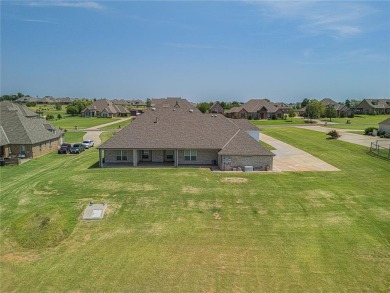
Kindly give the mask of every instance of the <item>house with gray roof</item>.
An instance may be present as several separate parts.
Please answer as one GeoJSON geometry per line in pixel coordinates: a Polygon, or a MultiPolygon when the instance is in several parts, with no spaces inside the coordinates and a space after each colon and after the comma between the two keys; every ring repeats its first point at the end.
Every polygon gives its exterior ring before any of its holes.
{"type": "Polygon", "coordinates": [[[250,117],[255,120],[264,119],[270,119],[273,117],[279,118],[283,118],[284,114],[283,107],[275,104],[265,99],[252,99],[239,107],[235,107],[231,109],[225,113],[227,117],[232,118],[241,118],[246,119],[250,117]]]}
{"type": "Polygon", "coordinates": [[[22,158],[36,158],[52,151],[57,151],[58,147],[62,142],[63,133],[55,128],[45,120],[39,117],[33,112],[19,105],[6,101],[0,103],[0,109],[1,113],[0,120],[0,157],[9,162],[14,161],[18,162],[22,158]]]}
{"type": "Polygon", "coordinates": [[[336,117],[344,117],[351,116],[353,112],[352,109],[351,109],[344,104],[342,103],[338,103],[333,100],[329,98],[326,98],[322,100],[321,101],[325,109],[328,106],[330,106],[334,108],[336,112],[336,117]]]}
{"type": "Polygon", "coordinates": [[[390,114],[390,99],[364,99],[363,101],[356,106],[355,113],[358,114],[390,114]]]}
{"type": "Polygon", "coordinates": [[[146,166],[151,165],[174,166],[219,166],[221,170],[231,170],[236,167],[253,166],[255,170],[271,170],[273,165],[273,158],[274,154],[260,144],[258,140],[249,133],[260,131],[248,122],[244,123],[239,123],[220,114],[203,114],[197,109],[189,106],[189,102],[183,99],[178,99],[169,103],[155,103],[153,107],[137,118],[129,125],[124,128],[111,138],[99,146],[99,167],[126,166],[146,166]]]}
{"type": "Polygon", "coordinates": [[[390,118],[388,118],[383,121],[382,120],[379,124],[379,128],[378,131],[385,132],[386,134],[390,134],[390,118]]]}
{"type": "Polygon", "coordinates": [[[114,104],[113,101],[105,99],[99,99],[81,111],[81,116],[84,117],[101,117],[106,118],[111,117],[124,117],[129,115],[129,111],[126,108],[119,104],[114,104]]]}

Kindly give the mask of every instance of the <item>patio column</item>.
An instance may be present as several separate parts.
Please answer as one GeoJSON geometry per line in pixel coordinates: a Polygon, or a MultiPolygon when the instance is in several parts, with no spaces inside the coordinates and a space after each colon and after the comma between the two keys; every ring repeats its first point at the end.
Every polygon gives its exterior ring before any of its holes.
{"type": "Polygon", "coordinates": [[[102,168],[103,167],[102,154],[102,149],[99,149],[99,167],[102,168]]]}
{"type": "Polygon", "coordinates": [[[177,167],[178,167],[179,164],[178,159],[178,149],[175,149],[174,158],[174,166],[177,167]]]}
{"type": "Polygon", "coordinates": [[[137,165],[138,158],[137,154],[137,150],[135,149],[133,149],[133,166],[136,167],[137,165]]]}

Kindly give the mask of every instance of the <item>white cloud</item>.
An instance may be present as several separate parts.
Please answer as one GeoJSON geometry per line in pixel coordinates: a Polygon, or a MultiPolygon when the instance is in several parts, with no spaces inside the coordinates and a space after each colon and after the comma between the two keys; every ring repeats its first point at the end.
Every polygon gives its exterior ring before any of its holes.
{"type": "Polygon", "coordinates": [[[269,19],[288,19],[293,20],[298,23],[297,26],[301,31],[314,35],[327,34],[337,38],[340,38],[356,36],[364,32],[364,19],[369,15],[375,12],[373,8],[367,4],[357,1],[337,2],[339,1],[273,1],[268,0],[264,1],[256,1],[248,2],[257,6],[262,16],[269,19]]]}
{"type": "Polygon", "coordinates": [[[58,7],[77,8],[92,9],[96,10],[100,10],[104,9],[104,6],[96,2],[92,1],[73,1],[57,0],[53,0],[51,1],[37,1],[29,2],[28,4],[29,6],[40,7],[58,7]]]}

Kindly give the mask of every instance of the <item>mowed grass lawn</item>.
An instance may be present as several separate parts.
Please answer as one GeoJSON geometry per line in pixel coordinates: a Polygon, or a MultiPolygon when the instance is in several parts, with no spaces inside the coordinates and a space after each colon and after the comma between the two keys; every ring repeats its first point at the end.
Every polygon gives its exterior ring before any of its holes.
{"type": "MultiPolygon", "coordinates": [[[[390,117],[390,115],[355,115],[355,117],[353,118],[332,118],[332,122],[337,123],[339,123],[334,125],[330,125],[331,127],[341,129],[362,130],[363,130],[368,127],[377,127],[378,129],[378,123],[390,117]],[[348,120],[352,123],[349,124],[345,124],[348,120]]],[[[320,119],[323,121],[329,121],[329,117],[325,119],[320,119]]]]}
{"type": "Polygon", "coordinates": [[[389,268],[390,264],[390,162],[367,155],[367,148],[335,140],[326,140],[323,133],[290,127],[264,130],[268,134],[305,150],[339,168],[340,172],[322,172],[239,174],[215,173],[199,168],[138,168],[95,168],[98,158],[97,150],[93,149],[74,156],[50,154],[17,167],[1,167],[1,256],[1,292],[92,292],[165,292],[169,291],[184,292],[289,291],[302,292],[321,291],[325,292],[388,291],[390,282],[389,268]],[[92,200],[97,203],[108,202],[109,207],[103,221],[87,222],[79,220],[83,209],[92,200]]]}
{"type": "Polygon", "coordinates": [[[77,126],[77,129],[84,129],[95,126],[112,122],[119,120],[116,118],[91,118],[76,116],[69,116],[60,120],[50,121],[50,123],[55,126],[64,129],[75,129],[75,126],[77,126]]]}

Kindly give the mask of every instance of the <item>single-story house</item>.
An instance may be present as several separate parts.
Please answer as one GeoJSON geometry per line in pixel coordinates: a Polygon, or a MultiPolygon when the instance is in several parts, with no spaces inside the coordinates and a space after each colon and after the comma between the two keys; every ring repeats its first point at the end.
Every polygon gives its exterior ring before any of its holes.
{"type": "Polygon", "coordinates": [[[124,107],[122,105],[118,105],[114,104],[111,100],[103,99],[99,99],[83,110],[81,112],[81,116],[84,117],[101,117],[105,118],[110,117],[124,117],[129,115],[129,111],[124,107]]]}
{"type": "Polygon", "coordinates": [[[352,109],[351,109],[344,104],[335,102],[335,101],[329,98],[326,98],[321,101],[325,109],[328,106],[333,106],[336,112],[336,117],[344,117],[351,116],[353,112],[352,109]]]}
{"type": "Polygon", "coordinates": [[[217,102],[216,102],[210,107],[209,112],[209,113],[224,114],[224,108],[217,102]]]}
{"type": "Polygon", "coordinates": [[[388,118],[383,121],[379,123],[379,128],[378,130],[382,132],[384,132],[388,134],[390,134],[390,118],[388,118]]]}
{"type": "Polygon", "coordinates": [[[225,113],[227,117],[232,118],[251,118],[255,120],[264,119],[270,119],[274,117],[277,118],[283,118],[284,112],[282,108],[279,108],[272,103],[265,99],[252,99],[247,102],[239,107],[235,107],[231,109],[225,113]]]}
{"type": "Polygon", "coordinates": [[[1,160],[10,163],[19,163],[20,159],[29,158],[35,158],[53,151],[57,151],[59,145],[62,143],[63,133],[55,128],[44,119],[37,117],[37,114],[20,105],[15,104],[4,100],[0,105],[1,114],[0,119],[0,154],[1,160]]]}
{"type": "Polygon", "coordinates": [[[98,147],[99,151],[99,167],[121,166],[146,166],[150,165],[179,166],[218,166],[222,170],[231,170],[236,167],[253,166],[255,170],[272,170],[274,154],[264,147],[253,136],[259,137],[259,134],[251,136],[250,132],[256,132],[253,126],[238,123],[219,114],[202,114],[197,108],[188,108],[189,102],[183,99],[177,99],[173,106],[161,107],[152,107],[115,135],[98,147]]]}
{"type": "Polygon", "coordinates": [[[355,113],[358,114],[390,114],[390,99],[364,99],[363,101],[356,106],[355,113]]]}

